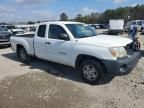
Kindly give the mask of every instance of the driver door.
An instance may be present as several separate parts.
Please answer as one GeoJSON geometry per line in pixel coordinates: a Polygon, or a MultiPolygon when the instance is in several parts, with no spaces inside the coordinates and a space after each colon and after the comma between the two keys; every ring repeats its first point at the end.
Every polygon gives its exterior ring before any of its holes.
{"type": "Polygon", "coordinates": [[[67,34],[63,27],[59,25],[55,25],[51,24],[50,26],[49,24],[48,39],[46,49],[46,56],[48,60],[53,61],[59,63],[66,64],[70,64],[71,48],[71,41],[69,40],[65,40],[59,39],[60,34],[67,34]]]}

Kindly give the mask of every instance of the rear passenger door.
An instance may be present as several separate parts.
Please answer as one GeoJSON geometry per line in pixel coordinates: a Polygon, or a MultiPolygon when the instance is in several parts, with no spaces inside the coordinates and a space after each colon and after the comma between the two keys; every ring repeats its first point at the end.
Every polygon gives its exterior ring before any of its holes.
{"type": "Polygon", "coordinates": [[[45,39],[46,31],[46,27],[48,26],[44,25],[40,25],[37,31],[37,33],[35,37],[34,38],[34,45],[35,55],[39,58],[45,59],[46,55],[45,46],[46,46],[45,42],[46,44],[46,37],[45,39]]]}

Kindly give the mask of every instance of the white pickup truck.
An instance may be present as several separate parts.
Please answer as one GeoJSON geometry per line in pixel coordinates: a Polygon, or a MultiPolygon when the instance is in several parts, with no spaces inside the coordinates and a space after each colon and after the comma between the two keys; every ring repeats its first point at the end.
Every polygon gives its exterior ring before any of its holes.
{"type": "Polygon", "coordinates": [[[46,22],[44,23],[40,23],[38,26],[35,34],[31,33],[24,34],[22,35],[12,36],[10,40],[12,49],[16,51],[17,55],[21,61],[25,63],[29,63],[30,61],[31,56],[34,56],[38,58],[58,63],[62,64],[78,69],[82,74],[83,79],[88,83],[93,84],[95,84],[99,82],[99,80],[103,78],[103,75],[107,75],[116,76],[125,75],[131,72],[133,68],[137,65],[138,62],[140,57],[140,53],[132,51],[132,53],[129,53],[129,50],[125,47],[133,41],[131,40],[123,37],[104,35],[97,35],[94,29],[87,25],[82,23],[74,22],[46,22]]]}

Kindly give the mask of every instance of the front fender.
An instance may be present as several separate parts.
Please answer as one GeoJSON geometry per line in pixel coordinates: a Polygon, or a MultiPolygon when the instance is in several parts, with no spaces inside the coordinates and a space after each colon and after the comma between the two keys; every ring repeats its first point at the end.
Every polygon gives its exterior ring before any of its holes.
{"type": "Polygon", "coordinates": [[[93,57],[99,59],[100,60],[104,59],[102,60],[112,60],[113,58],[109,51],[110,50],[106,47],[96,46],[77,46],[76,48],[75,46],[73,53],[71,57],[71,62],[73,67],[75,67],[75,64],[78,56],[81,55],[85,55],[93,57]]]}

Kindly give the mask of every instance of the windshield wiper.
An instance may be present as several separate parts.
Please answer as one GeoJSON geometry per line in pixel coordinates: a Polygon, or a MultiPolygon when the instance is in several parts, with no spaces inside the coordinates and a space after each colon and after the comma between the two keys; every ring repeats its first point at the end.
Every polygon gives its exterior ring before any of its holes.
{"type": "Polygon", "coordinates": [[[93,37],[91,36],[83,36],[86,37],[93,37]]]}
{"type": "Polygon", "coordinates": [[[81,38],[91,37],[95,37],[92,35],[90,36],[85,36],[81,38]]]}

